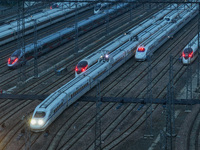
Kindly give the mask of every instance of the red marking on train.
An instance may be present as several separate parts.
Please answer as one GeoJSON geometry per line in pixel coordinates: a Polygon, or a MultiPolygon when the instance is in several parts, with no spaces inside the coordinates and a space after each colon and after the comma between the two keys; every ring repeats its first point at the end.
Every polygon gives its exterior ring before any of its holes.
{"type": "Polygon", "coordinates": [[[139,47],[138,50],[140,52],[144,52],[145,50],[145,48],[143,47],[139,47]]]}

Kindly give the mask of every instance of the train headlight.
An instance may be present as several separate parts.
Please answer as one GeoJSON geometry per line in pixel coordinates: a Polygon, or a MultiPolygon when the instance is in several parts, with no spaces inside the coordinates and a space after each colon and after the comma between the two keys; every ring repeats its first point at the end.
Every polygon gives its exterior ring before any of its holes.
{"type": "Polygon", "coordinates": [[[36,120],[35,119],[31,119],[31,124],[34,125],[36,124],[36,120]]]}
{"type": "Polygon", "coordinates": [[[40,120],[39,118],[38,123],[40,126],[44,125],[44,122],[41,118],[40,120]]]}
{"type": "Polygon", "coordinates": [[[109,57],[109,55],[107,54],[105,54],[105,58],[108,59],[109,57]]]}

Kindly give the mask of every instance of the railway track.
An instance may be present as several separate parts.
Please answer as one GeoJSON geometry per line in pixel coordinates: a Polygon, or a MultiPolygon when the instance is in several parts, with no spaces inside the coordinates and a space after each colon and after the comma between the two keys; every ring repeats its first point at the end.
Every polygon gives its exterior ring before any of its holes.
{"type": "MultiPolygon", "coordinates": [[[[71,132],[66,130],[64,134],[62,129],[62,132],[63,136],[61,140],[55,140],[58,141],[62,141],[59,143],[63,143],[62,140],[68,141],[63,144],[57,148],[60,149],[75,149],[79,146],[73,146],[75,145],[79,145],[83,143],[86,145],[90,144],[82,138],[81,140],[81,136],[84,135],[84,138],[89,136],[87,131],[90,131],[90,130],[94,124],[94,120],[95,118],[94,117],[92,122],[92,120],[87,121],[84,126],[80,127],[81,128],[77,131],[76,138],[75,136],[69,137],[69,134],[67,134],[71,132]],[[88,127],[88,124],[92,124],[92,125],[88,127]],[[71,145],[71,141],[74,141],[72,142],[74,145],[71,145]],[[81,134],[85,132],[86,133],[87,132],[87,134],[81,134]],[[69,141],[67,140],[65,139],[69,139],[69,141]]],[[[115,139],[110,142],[107,142],[108,144],[102,144],[103,149],[108,149],[117,148],[114,146],[117,146],[125,139],[137,129],[144,123],[145,119],[145,113],[148,108],[147,108],[141,112],[144,112],[140,114],[139,115],[138,120],[135,121],[137,125],[134,124],[124,131],[115,139]],[[116,142],[118,140],[121,142],[116,142]]],[[[126,117],[131,113],[132,110],[137,108],[132,104],[128,106],[124,106],[127,107],[123,109],[128,110],[128,111],[120,116],[118,113],[116,116],[116,120],[112,121],[112,124],[107,125],[107,126],[112,129],[107,129],[102,132],[102,140],[105,142],[105,140],[109,140],[109,138],[113,138],[114,137],[110,135],[116,132],[116,128],[119,124],[123,122],[127,122],[127,121],[128,119],[126,117]],[[110,133],[104,133],[104,131],[106,132],[110,131],[110,133]],[[127,119],[127,120],[122,120],[125,118],[127,119]],[[113,124],[117,126],[113,127],[113,124]],[[121,118],[121,120],[119,119],[117,118],[121,118]]],[[[193,30],[190,30],[190,32],[186,32],[185,35],[180,35],[184,37],[185,38],[181,38],[170,47],[172,53],[173,49],[175,51],[175,55],[176,57],[180,55],[181,51],[181,48],[177,53],[177,44],[180,44],[180,41],[184,42],[187,38],[187,35],[193,30]]],[[[185,69],[182,65],[178,64],[178,60],[173,63],[180,66],[178,67],[175,74],[175,84],[181,76],[183,76],[185,69]]],[[[169,63],[165,64],[164,68],[167,68],[163,70],[162,75],[156,76],[156,73],[154,76],[153,84],[154,86],[159,82],[157,81],[162,80],[158,78],[162,78],[166,79],[166,70],[168,70],[168,64],[169,63]]],[[[129,95],[129,97],[131,92],[129,90],[127,94],[127,89],[132,89],[134,88],[132,87],[136,85],[135,83],[132,85],[131,83],[135,81],[135,78],[128,77],[124,78],[123,77],[121,78],[129,80],[132,79],[130,83],[126,83],[126,84],[131,87],[127,88],[127,87],[122,88],[121,86],[121,89],[125,89],[123,95],[119,96],[129,95]]],[[[166,91],[167,85],[162,88],[160,90],[156,96],[157,97],[164,96],[166,95],[166,91]]],[[[142,91],[138,88],[139,93],[136,93],[136,97],[142,96],[143,97],[145,93],[146,92],[142,92],[148,87],[144,87],[142,91]]],[[[158,58],[163,57],[166,59],[168,55],[169,56],[170,52],[169,50],[166,55],[165,53],[158,57],[158,58]]],[[[132,71],[129,75],[129,76],[135,73],[130,68],[129,67],[125,69],[132,71]]],[[[110,116],[104,113],[105,106],[102,109],[102,114],[106,115],[104,116],[110,116]]],[[[153,105],[153,109],[155,110],[156,109],[158,105],[153,105]]],[[[107,80],[111,80],[109,83],[106,82],[106,85],[110,83],[111,82],[115,82],[113,80],[109,79],[107,80]]],[[[117,73],[117,75],[119,78],[123,75],[117,73]]],[[[112,93],[115,93],[117,90],[112,89],[112,93]]],[[[159,61],[154,64],[157,66],[159,61]]],[[[95,147],[89,147],[89,148],[93,149],[95,147]]],[[[111,119],[112,118],[107,118],[107,120],[111,119]]],[[[94,136],[90,139],[94,139],[94,136]]],[[[119,71],[124,73],[122,70],[119,71]]],[[[139,80],[141,81],[139,82],[145,82],[143,81],[139,80]]],[[[113,74],[112,73],[112,78],[113,78],[113,74]]],[[[114,117],[114,113],[113,116],[111,117],[114,117]]],[[[118,87],[120,87],[119,84],[118,87]]],[[[87,148],[84,149],[88,149],[88,147],[87,148]]],[[[125,82],[124,80],[122,81],[125,82]]],[[[142,85],[144,84],[139,84],[142,85]]]]}
{"type": "MultiPolygon", "coordinates": [[[[67,52],[65,48],[61,49],[58,49],[56,52],[55,50],[50,53],[50,57],[49,55],[42,56],[40,60],[42,64],[38,64],[40,66],[39,71],[45,69],[43,68],[48,68],[56,62],[60,61],[61,58],[60,57],[62,54],[62,59],[66,59],[65,58],[75,52],[73,51],[75,50],[68,51],[67,52]],[[44,60],[42,60],[41,61],[42,58],[44,58],[44,60]],[[43,64],[47,65],[44,67],[43,66],[45,66],[43,64]],[[46,64],[45,63],[46,61],[46,64]]],[[[94,42],[94,39],[98,36],[104,35],[105,27],[104,25],[100,27],[100,28],[93,30],[91,34],[86,36],[86,35],[81,38],[79,38],[79,43],[81,47],[86,45],[86,44],[90,42],[94,42]],[[87,36],[91,37],[92,40],[85,40],[88,39],[87,36]],[[83,41],[87,41],[88,42],[83,42],[83,41]],[[100,34],[97,34],[98,33],[100,34]]],[[[2,63],[3,67],[1,70],[2,71],[1,76],[4,81],[8,82],[9,79],[11,84],[15,80],[17,80],[17,78],[19,71],[15,70],[16,71],[10,70],[8,69],[6,65],[5,67],[6,62],[2,63]]],[[[112,22],[110,22],[110,27],[117,28],[117,27],[119,24],[119,22],[117,25],[117,21],[120,19],[117,20],[116,19],[112,22]]],[[[128,16],[124,18],[121,16],[120,15],[121,20],[120,20],[120,24],[121,22],[123,23],[123,20],[127,19],[128,21],[128,16]]],[[[26,70],[26,74],[28,71],[30,74],[30,70],[33,70],[33,67],[31,66],[30,68],[26,70]]],[[[68,46],[70,47],[73,47],[73,42],[69,42],[72,43],[68,46]]],[[[4,84],[5,86],[5,82],[3,83],[2,81],[1,86],[2,88],[3,86],[4,84]]],[[[11,85],[7,85],[8,88],[11,85]]],[[[28,77],[31,76],[29,73],[28,77]]],[[[25,65],[28,66],[29,68],[29,65],[25,65]]],[[[34,64],[29,64],[32,65],[33,65],[34,64]]],[[[13,84],[12,86],[14,86],[13,84]]]]}
{"type": "MultiPolygon", "coordinates": [[[[73,50],[74,45],[74,41],[68,43],[70,44],[68,45],[60,47],[56,50],[52,51],[44,56],[40,57],[40,59],[38,59],[39,72],[42,72],[42,70],[47,70],[44,68],[48,68],[55,65],[55,63],[60,61],[60,59],[61,59],[65,60],[68,56],[74,53],[74,48],[73,50]]],[[[8,70],[7,66],[5,66],[9,72],[4,72],[1,78],[3,80],[0,85],[3,89],[4,86],[6,90],[7,89],[9,89],[5,87],[11,87],[14,86],[19,78],[19,70],[8,70]],[[8,80],[9,82],[13,85],[8,84],[8,80]]],[[[89,42],[94,42],[95,39],[96,41],[96,37],[103,35],[105,32],[106,28],[105,26],[101,26],[101,27],[90,32],[90,34],[84,35],[81,37],[79,39],[80,44],[78,45],[82,46],[89,42]],[[85,40],[89,38],[86,37],[92,37],[90,38],[94,40],[85,40]]],[[[117,19],[113,20],[113,22],[110,22],[110,27],[117,28],[118,25],[120,25],[116,23],[120,21],[124,21],[128,20],[128,15],[127,13],[125,18],[125,16],[121,16],[117,19]]],[[[33,76],[33,74],[29,72],[34,69],[33,63],[28,64],[27,62],[27,67],[29,67],[25,73],[26,73],[27,77],[33,76]]],[[[90,49],[88,53],[81,54],[84,56],[87,56],[91,51],[90,49]]],[[[108,42],[106,39],[102,44],[108,42]]],[[[75,61],[74,64],[75,65],[78,61],[75,61]]],[[[148,17],[144,17],[143,20],[146,18],[148,17]]],[[[97,47],[96,48],[100,47],[100,45],[97,47]]],[[[120,32],[121,34],[123,33],[121,32],[120,32]]]]}
{"type": "Polygon", "coordinates": [[[195,116],[195,120],[192,122],[192,126],[189,134],[189,140],[188,149],[198,150],[199,149],[200,141],[199,132],[200,134],[199,130],[200,132],[200,111],[198,111],[195,116]]]}
{"type": "MultiPolygon", "coordinates": [[[[21,131],[24,127],[25,126],[23,122],[22,124],[21,121],[16,121],[16,125],[10,128],[8,126],[7,130],[4,130],[5,133],[5,131],[8,132],[4,134],[3,139],[2,136],[0,141],[4,143],[3,145],[2,143],[2,148],[5,149],[9,149],[9,147],[12,147],[12,141],[13,141],[17,140],[15,138],[21,131]],[[10,139],[6,137],[11,137],[10,139]],[[14,132],[9,132],[12,131],[14,132]]],[[[21,101],[23,102],[20,102],[19,106],[22,105],[21,108],[18,108],[16,109],[10,106],[12,106],[13,103],[5,104],[2,103],[3,107],[7,107],[7,108],[11,107],[11,109],[7,111],[9,112],[7,113],[11,112],[11,114],[9,115],[7,115],[8,116],[7,119],[10,119],[9,117],[12,117],[15,113],[19,115],[19,117],[21,113],[18,111],[22,110],[21,111],[28,109],[26,108],[30,108],[30,104],[31,105],[33,104],[29,101],[25,101],[27,102],[21,101]],[[14,110],[11,110],[12,109],[14,110]]],[[[46,89],[45,89],[47,93],[47,90],[50,94],[51,93],[48,89],[54,91],[55,89],[56,84],[55,83],[51,85],[52,86],[46,85],[50,88],[46,89]]],[[[38,139],[37,135],[40,136],[41,134],[35,134],[30,137],[35,140],[32,141],[36,141],[36,139],[38,139]]],[[[18,93],[26,93],[22,91],[24,90],[24,88],[23,90],[24,86],[23,88],[15,92],[18,93]]],[[[29,89],[29,93],[31,91],[33,87],[31,88],[25,86],[25,88],[29,89]]],[[[51,75],[47,75],[46,80],[48,80],[51,75]]],[[[6,122],[6,127],[8,122],[10,121],[5,121],[6,119],[3,119],[5,120],[1,120],[6,122]]],[[[44,82],[43,80],[39,83],[43,83],[45,82],[47,83],[44,78],[44,82]]],[[[28,113],[32,112],[33,109],[27,111],[28,113]]],[[[5,111],[4,114],[1,116],[6,116],[6,113],[5,111]]],[[[66,83],[66,78],[62,80],[61,81],[63,82],[65,80],[66,83]]],[[[23,143],[21,146],[21,148],[25,146],[23,143]]],[[[35,87],[38,84],[34,84],[35,87]]],[[[40,92],[35,92],[36,94],[40,92]]],[[[44,91],[42,92],[46,93],[44,91]]],[[[32,107],[35,108],[35,107],[36,106],[32,107]]],[[[61,76],[60,78],[62,78],[61,76]]],[[[15,105],[13,106],[15,107],[15,105]]],[[[27,91],[28,93],[28,90],[27,91]]],[[[40,91],[41,93],[41,90],[40,91]]],[[[34,145],[34,142],[33,143],[34,145]]]]}
{"type": "Polygon", "coordinates": [[[187,150],[185,149],[197,150],[199,149],[199,145],[200,139],[199,141],[200,120],[199,113],[200,107],[199,105],[195,105],[192,110],[186,117],[184,121],[180,127],[180,129],[177,135],[175,143],[175,150],[187,150]],[[181,143],[182,144],[177,144],[177,143],[181,143]]]}
{"type": "MultiPolygon", "coordinates": [[[[5,10],[1,10],[0,15],[0,25],[2,25],[6,23],[7,22],[9,22],[17,19],[18,15],[17,16],[18,9],[14,8],[10,8],[9,10],[9,8],[5,10]]],[[[43,10],[46,6],[43,4],[37,4],[32,7],[31,6],[27,8],[25,8],[25,12],[29,11],[27,12],[31,13],[37,13],[42,11],[42,8],[43,10]]]]}
{"type": "MultiPolygon", "coordinates": [[[[1,51],[1,56],[2,56],[0,60],[0,66],[1,70],[0,74],[6,74],[13,71],[11,71],[9,70],[6,65],[7,64],[7,60],[10,56],[17,48],[17,43],[18,42],[14,41],[6,45],[3,45],[1,51]]],[[[74,23],[74,17],[71,17],[67,19],[67,20],[68,21],[64,20],[46,28],[39,30],[37,34],[38,35],[38,39],[44,38],[45,37],[60,30],[69,26],[72,26],[74,23]]],[[[83,19],[83,18],[87,18],[93,14],[93,11],[91,10],[89,10],[83,13],[79,14],[79,18],[77,18],[79,21],[83,19]]],[[[34,34],[30,34],[25,37],[25,44],[27,44],[27,45],[34,42],[34,34]]]]}
{"type": "MultiPolygon", "coordinates": [[[[50,128],[50,132],[51,134],[47,137],[44,137],[42,133],[35,133],[31,135],[31,141],[33,141],[31,145],[33,147],[31,148],[36,148],[39,146],[34,142],[41,141],[45,141],[46,139],[47,138],[55,138],[49,145],[48,148],[55,147],[59,146],[58,147],[58,149],[64,147],[68,147],[72,149],[76,148],[79,146],[80,142],[85,143],[82,141],[89,139],[93,139],[94,136],[87,136],[87,134],[90,134],[94,133],[94,128],[92,120],[89,119],[85,120],[89,123],[86,123],[87,128],[82,127],[82,129],[77,121],[78,120],[80,120],[85,121],[84,116],[92,115],[90,114],[95,110],[95,106],[89,102],[89,107],[88,108],[90,112],[87,112],[83,110],[82,113],[77,113],[79,115],[75,117],[69,116],[67,117],[70,119],[65,122],[67,123],[62,126],[64,126],[68,125],[69,129],[65,129],[65,134],[60,138],[56,138],[55,137],[55,136],[60,134],[58,133],[53,131],[53,134],[51,129],[55,128],[57,126],[55,125],[51,125],[50,128]],[[75,131],[79,130],[79,132],[75,134],[74,138],[78,138],[78,142],[73,141],[72,137],[71,139],[69,133],[73,134],[75,131]],[[65,142],[66,138],[69,139],[67,143],[65,142]],[[84,135],[84,137],[88,137],[89,138],[84,138],[80,135],[84,135]],[[60,143],[59,144],[56,142],[60,141],[60,143]],[[71,123],[67,124],[69,121],[71,123]],[[91,105],[93,105],[94,106],[90,106],[91,105]],[[89,129],[89,130],[86,129],[90,128],[89,129]],[[71,143],[71,145],[68,144],[71,143]],[[86,134],[83,133],[88,133],[86,134]],[[55,144],[57,145],[52,145],[55,144]]],[[[115,114],[111,114],[111,111],[108,110],[112,110],[116,108],[116,105],[108,104],[110,105],[102,104],[107,106],[102,106],[102,112],[105,112],[105,115],[109,113],[111,118],[110,119],[113,117],[117,118],[118,114],[119,115],[121,119],[126,119],[125,121],[123,120],[123,122],[128,122],[127,115],[132,116],[130,115],[136,112],[137,105],[136,107],[131,104],[129,108],[129,106],[125,106],[127,109],[120,109],[120,112],[115,114]],[[130,107],[132,111],[130,113],[126,112],[126,110],[130,111],[130,107]],[[124,114],[120,113],[122,112],[126,113],[124,114]]],[[[122,130],[122,128],[120,129],[121,128],[116,129],[116,125],[112,128],[106,129],[106,127],[105,126],[103,131],[105,140],[103,144],[104,148],[105,149],[109,148],[105,146],[116,146],[116,142],[114,145],[110,139],[112,135],[109,135],[109,131],[113,134],[112,132],[119,129],[122,130]],[[107,145],[108,144],[109,139],[111,144],[107,145]]],[[[2,143],[7,143],[3,148],[8,149],[12,147],[14,142],[16,142],[16,139],[15,139],[17,135],[24,126],[23,123],[20,126],[16,127],[19,130],[14,129],[15,132],[11,133],[12,138],[6,140],[2,143]]],[[[126,79],[128,80],[127,78],[132,79],[129,74],[133,74],[134,77],[134,72],[136,69],[140,71],[139,65],[138,66],[138,67],[135,66],[135,70],[131,69],[131,72],[128,73],[126,79]]],[[[126,70],[130,70],[128,68],[134,68],[134,66],[131,61],[130,59],[126,64],[130,64],[125,68],[123,64],[123,68],[126,70]]],[[[117,89],[116,90],[112,88],[112,93],[108,91],[104,93],[109,95],[114,96],[117,89]]],[[[110,124],[115,124],[115,123],[119,126],[122,120],[117,120],[113,123],[113,120],[110,120],[110,124]]],[[[115,73],[117,77],[117,81],[120,81],[120,77],[121,79],[123,78],[117,75],[116,72],[112,74],[112,76],[116,76],[114,75],[115,73]]],[[[59,119],[60,121],[60,125],[63,119],[60,119],[68,115],[64,113],[62,115],[59,119]]],[[[124,92],[124,94],[133,96],[129,89],[129,93],[124,92]]],[[[140,125],[145,118],[143,117],[138,124],[140,125]]],[[[89,143],[90,143],[90,147],[92,147],[92,140],[90,141],[85,141],[89,143]]],[[[22,149],[26,146],[23,144],[21,144],[20,149],[22,149]]],[[[86,105],[84,107],[80,106],[78,107],[82,107],[76,112],[78,112],[83,109],[86,105]]],[[[106,81],[104,83],[100,84],[106,87],[107,83],[105,83],[106,81]]],[[[102,122],[103,120],[106,122],[104,118],[107,118],[104,116],[106,115],[102,116],[102,122]]],[[[73,107],[70,107],[68,111],[73,110],[73,107]]],[[[138,112],[144,116],[142,111],[138,112]]],[[[133,86],[128,88],[133,89],[133,86]]],[[[137,121],[138,118],[133,118],[137,121]]],[[[132,130],[134,129],[131,129],[136,127],[133,127],[129,129],[132,130]]],[[[154,82],[157,83],[156,80],[155,78],[154,82]]],[[[126,137],[130,136],[128,133],[126,137]]],[[[124,142],[122,141],[124,140],[120,139],[118,140],[124,142]]],[[[59,129],[63,130],[63,127],[59,129]]],[[[143,64],[139,62],[138,64],[139,64],[143,64]]],[[[107,81],[111,79],[106,79],[107,81]]],[[[165,54],[163,54],[166,58],[165,54]]],[[[122,70],[118,71],[121,72],[122,70]]],[[[116,86],[120,87],[119,85],[116,86]]],[[[144,94],[145,92],[141,93],[144,94]]],[[[180,52],[177,53],[180,54],[180,52]]],[[[72,113],[75,114],[77,114],[76,113],[72,113]]],[[[86,145],[85,148],[87,148],[86,145]]],[[[93,92],[95,91],[94,89],[93,92]]],[[[82,105],[84,104],[79,104],[82,105]]],[[[55,121],[58,122],[59,122],[59,121],[55,121]]]]}

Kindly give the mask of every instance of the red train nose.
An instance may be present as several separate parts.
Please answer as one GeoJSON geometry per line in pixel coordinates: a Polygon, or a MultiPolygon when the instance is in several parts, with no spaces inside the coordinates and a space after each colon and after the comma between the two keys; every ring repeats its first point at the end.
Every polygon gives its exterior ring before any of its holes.
{"type": "Polygon", "coordinates": [[[16,57],[14,58],[9,58],[8,60],[8,64],[13,64],[17,62],[18,60],[18,58],[16,57]]]}

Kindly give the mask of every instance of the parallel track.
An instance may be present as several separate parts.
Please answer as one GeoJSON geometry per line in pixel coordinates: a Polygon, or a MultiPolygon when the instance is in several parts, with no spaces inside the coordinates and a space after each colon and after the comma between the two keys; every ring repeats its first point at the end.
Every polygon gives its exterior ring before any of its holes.
{"type": "MultiPolygon", "coordinates": [[[[21,123],[21,121],[17,121],[14,127],[15,128],[7,128],[8,130],[6,134],[2,134],[5,135],[1,139],[0,141],[3,142],[2,147],[5,148],[9,147],[13,144],[11,144],[14,139],[20,131],[21,130],[24,128],[24,123],[21,123]],[[5,138],[8,137],[7,136],[11,138],[9,139],[5,138]],[[14,132],[8,132],[10,131],[16,131],[14,132]],[[13,129],[16,128],[18,129],[13,129]]],[[[6,122],[7,125],[7,122],[11,122],[6,120],[8,119],[13,116],[13,115],[17,113],[19,115],[21,115],[17,112],[27,109],[28,108],[33,104],[29,101],[26,102],[21,102],[20,101],[19,106],[22,105],[21,108],[17,108],[16,110],[11,107],[12,110],[7,109],[7,113],[7,115],[5,111],[3,115],[5,117],[4,121],[3,118],[1,123],[2,125],[2,122],[6,122]],[[10,113],[12,114],[8,115],[10,113]]],[[[59,83],[55,83],[50,86],[49,85],[47,90],[47,88],[42,92],[45,93],[44,91],[49,92],[48,89],[54,91],[53,88],[55,89],[55,86],[59,83]]],[[[44,81],[50,79],[50,78],[53,73],[53,72],[48,76],[44,77],[44,81]]],[[[2,103],[3,107],[10,107],[12,105],[11,103],[5,104],[2,103]]],[[[30,91],[29,92],[38,84],[36,82],[36,84],[31,87],[32,88],[26,87],[24,88],[30,89],[26,91],[30,91]]],[[[26,90],[21,89],[16,93],[25,93],[26,90]]],[[[74,74],[73,71],[69,71],[71,72],[68,77],[73,75],[74,74]]],[[[65,80],[66,83],[66,78],[62,78],[60,82],[63,82],[65,80]]],[[[34,134],[32,139],[38,139],[36,138],[38,137],[34,138],[34,134]]],[[[26,112],[32,112],[32,110],[30,110],[26,112]]],[[[22,144],[22,148],[24,145],[25,144],[22,144]]],[[[147,15],[146,19],[148,17],[147,15]]],[[[32,107],[35,108],[35,107],[36,106],[32,107]]],[[[32,140],[35,141],[37,141],[36,140],[32,140]]],[[[41,80],[40,83],[42,82],[41,80]]],[[[40,91],[42,94],[41,90],[40,91]]],[[[37,135],[38,135],[39,134],[35,134],[37,135]]],[[[145,19],[144,17],[143,19],[145,19]]],[[[39,92],[38,94],[40,94],[39,92]]],[[[16,106],[15,104],[14,106],[16,106]]],[[[80,57],[79,58],[80,60],[80,57]]]]}

